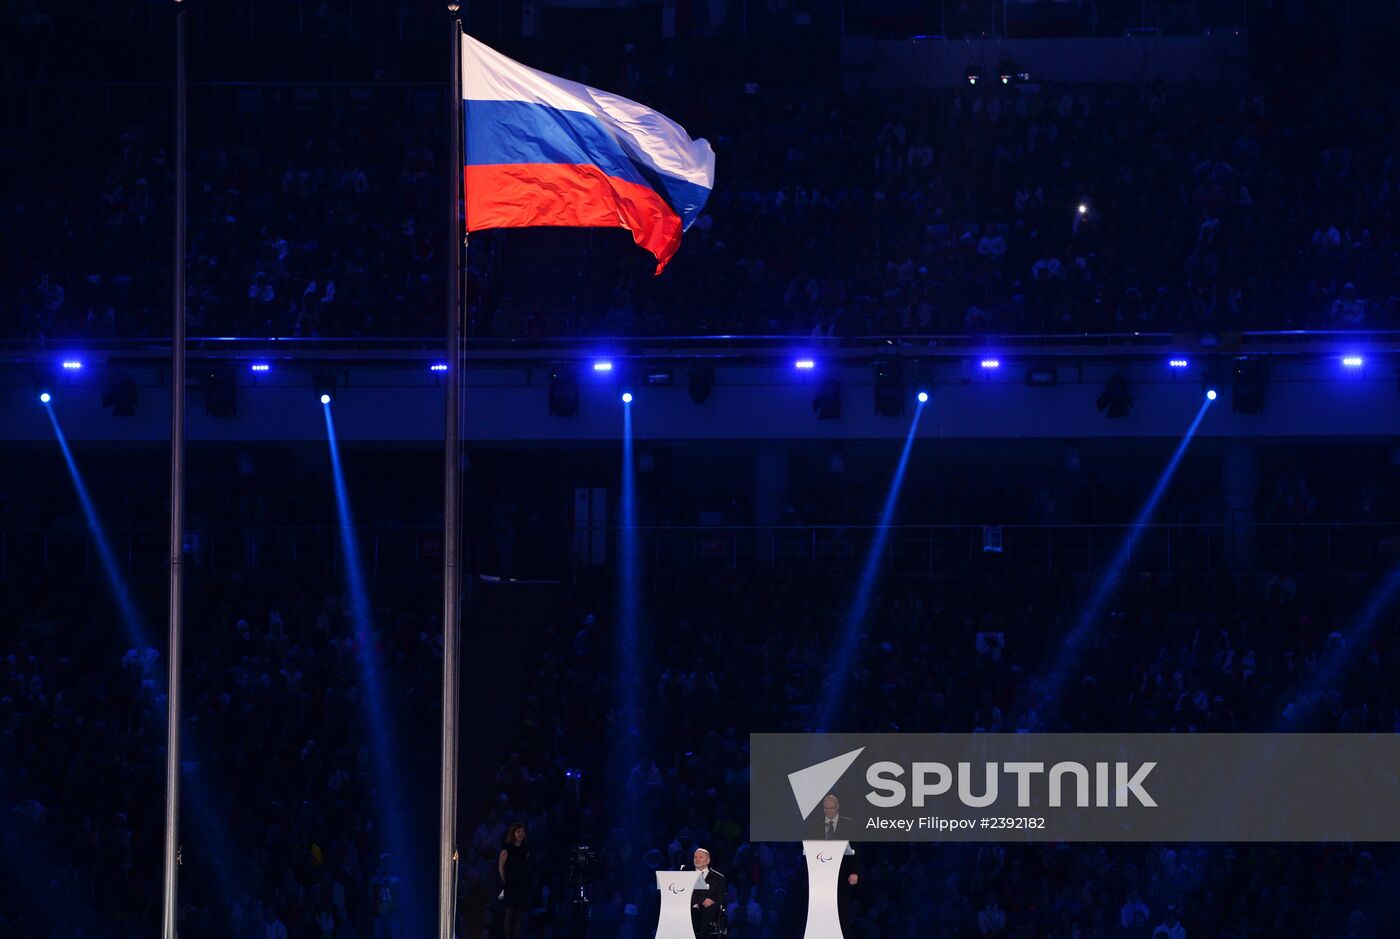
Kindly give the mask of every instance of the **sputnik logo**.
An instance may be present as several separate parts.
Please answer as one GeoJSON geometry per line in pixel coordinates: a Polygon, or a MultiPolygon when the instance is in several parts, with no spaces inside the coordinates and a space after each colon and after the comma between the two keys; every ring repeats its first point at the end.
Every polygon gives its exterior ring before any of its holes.
{"type": "Polygon", "coordinates": [[[788,778],[801,816],[805,820],[832,790],[865,748],[857,749],[789,774],[788,778]]]}

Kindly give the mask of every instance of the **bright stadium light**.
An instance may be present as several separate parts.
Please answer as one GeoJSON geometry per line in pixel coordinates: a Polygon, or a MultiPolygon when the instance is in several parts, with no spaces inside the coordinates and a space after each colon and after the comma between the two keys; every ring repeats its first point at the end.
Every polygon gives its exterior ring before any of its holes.
{"type": "Polygon", "coordinates": [[[324,407],[331,404],[336,394],[337,383],[335,373],[328,371],[321,371],[314,377],[314,387],[317,398],[324,407]]]}
{"type": "Polygon", "coordinates": [[[1168,367],[1175,369],[1183,369],[1189,367],[1189,360],[1182,358],[1171,358],[1168,363],[1168,367]]]}
{"type": "Polygon", "coordinates": [[[794,367],[799,370],[808,371],[815,369],[815,363],[814,359],[804,358],[802,359],[797,359],[794,363],[794,367]]]}
{"type": "Polygon", "coordinates": [[[595,372],[604,373],[611,372],[613,369],[613,363],[609,360],[599,360],[594,362],[592,367],[595,372]]]}
{"type": "Polygon", "coordinates": [[[922,390],[917,393],[916,398],[920,404],[926,403],[929,399],[929,395],[927,391],[922,390]]]}
{"type": "Polygon", "coordinates": [[[79,360],[64,360],[61,364],[63,369],[68,370],[79,370],[83,368],[83,363],[79,360]]]}
{"type": "Polygon", "coordinates": [[[1364,358],[1359,355],[1347,355],[1342,358],[1342,365],[1347,368],[1361,368],[1364,364],[1364,358]]]}
{"type": "Polygon", "coordinates": [[[250,366],[250,371],[257,373],[264,373],[270,371],[270,365],[266,363],[255,363],[250,366]]]}
{"type": "Polygon", "coordinates": [[[1205,397],[1210,401],[1215,401],[1218,396],[1217,390],[1213,388],[1208,388],[1205,393],[1205,397]]]}
{"type": "Polygon", "coordinates": [[[435,363],[430,366],[430,371],[435,372],[445,372],[449,369],[446,363],[435,363]]]}
{"type": "Polygon", "coordinates": [[[984,369],[995,369],[999,368],[1001,364],[999,359],[991,358],[981,359],[980,366],[984,369]]]}
{"type": "Polygon", "coordinates": [[[624,404],[630,404],[633,400],[633,396],[631,392],[622,392],[621,399],[624,404]]]}
{"type": "Polygon", "coordinates": [[[38,399],[41,403],[46,405],[50,403],[52,399],[50,392],[46,391],[41,391],[38,396],[38,399]]]}

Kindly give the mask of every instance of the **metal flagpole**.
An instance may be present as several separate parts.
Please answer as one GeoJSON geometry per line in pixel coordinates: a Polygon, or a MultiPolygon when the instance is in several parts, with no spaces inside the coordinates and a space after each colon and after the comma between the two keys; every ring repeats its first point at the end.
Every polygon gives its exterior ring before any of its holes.
{"type": "Polygon", "coordinates": [[[458,0],[449,0],[451,45],[451,84],[448,90],[451,195],[448,232],[447,337],[447,390],[445,406],[444,510],[443,660],[438,939],[454,939],[456,898],[455,860],[456,854],[461,574],[459,568],[461,515],[460,504],[461,421],[464,360],[461,341],[463,309],[463,256],[466,246],[461,215],[464,178],[461,62],[462,32],[458,0]]]}
{"type": "Polygon", "coordinates": [[[186,116],[185,5],[176,0],[176,115],[174,252],[172,330],[169,570],[169,636],[167,690],[167,722],[162,939],[175,939],[177,934],[179,845],[182,621],[182,562],[184,518],[184,426],[186,301],[185,272],[186,228],[186,116]]]}

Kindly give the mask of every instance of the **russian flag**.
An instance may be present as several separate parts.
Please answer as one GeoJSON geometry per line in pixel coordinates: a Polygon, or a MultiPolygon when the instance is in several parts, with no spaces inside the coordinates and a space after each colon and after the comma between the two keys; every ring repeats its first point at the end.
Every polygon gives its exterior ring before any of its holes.
{"type": "Polygon", "coordinates": [[[663,115],[631,100],[531,69],[464,35],[462,41],[462,88],[465,142],[464,193],[467,230],[538,226],[619,227],[631,230],[634,241],[656,257],[658,275],[677,250],[684,230],[697,218],[713,186],[715,155],[706,140],[692,140],[683,128],[663,115]]]}

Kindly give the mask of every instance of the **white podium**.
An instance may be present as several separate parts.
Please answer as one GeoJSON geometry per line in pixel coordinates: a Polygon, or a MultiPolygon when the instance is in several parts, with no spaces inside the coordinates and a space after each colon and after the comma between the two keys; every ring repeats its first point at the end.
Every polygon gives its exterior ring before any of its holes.
{"type": "Polygon", "coordinates": [[[656,939],[696,939],[691,914],[691,907],[695,901],[695,892],[709,889],[695,870],[681,871],[656,871],[656,877],[661,899],[656,939]]]}
{"type": "Polygon", "coordinates": [[[808,873],[809,895],[804,939],[844,939],[840,924],[838,896],[842,858],[848,854],[854,854],[847,841],[803,841],[803,849],[808,873]]]}

